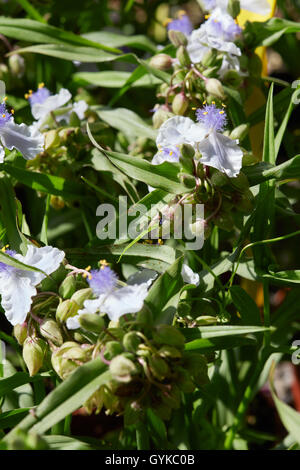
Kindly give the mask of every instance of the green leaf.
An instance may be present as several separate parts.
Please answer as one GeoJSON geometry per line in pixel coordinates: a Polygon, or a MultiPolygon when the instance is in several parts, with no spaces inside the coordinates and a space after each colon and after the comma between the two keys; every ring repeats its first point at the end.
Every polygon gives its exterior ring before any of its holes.
{"type": "Polygon", "coordinates": [[[30,408],[19,408],[17,409],[1,413],[0,416],[0,429],[6,429],[11,428],[16,425],[27,415],[30,408]]]}
{"type": "MultiPolygon", "coordinates": [[[[91,85],[108,88],[122,88],[128,81],[132,74],[128,72],[122,71],[102,71],[100,72],[80,72],[73,74],[73,79],[75,83],[82,86],[91,85]]],[[[151,75],[147,75],[140,78],[131,84],[132,87],[152,87],[156,86],[161,83],[161,80],[155,77],[149,76],[151,75]]]]}
{"type": "Polygon", "coordinates": [[[16,427],[6,436],[5,440],[9,441],[14,436],[18,429],[22,429],[26,431],[31,431],[42,434],[73,412],[85,403],[97,389],[106,383],[111,379],[110,372],[106,370],[107,366],[102,361],[100,357],[81,366],[63,382],[50,393],[46,397],[35,409],[34,415],[29,415],[16,427]]]}
{"type": "Polygon", "coordinates": [[[0,397],[4,396],[9,393],[13,390],[17,388],[30,382],[38,381],[45,377],[49,377],[49,373],[45,373],[36,375],[34,377],[30,377],[30,375],[26,372],[16,372],[16,373],[8,377],[0,379],[0,397]]]}
{"type": "Polygon", "coordinates": [[[156,53],[157,51],[156,45],[146,36],[142,35],[127,35],[119,34],[108,31],[97,31],[84,34],[81,36],[93,42],[102,44],[111,48],[118,48],[124,46],[130,46],[138,49],[145,50],[152,53],[156,53]]]}
{"type": "Polygon", "coordinates": [[[265,22],[247,22],[244,35],[245,33],[246,42],[253,48],[260,46],[270,46],[279,39],[282,35],[287,34],[291,34],[296,33],[300,31],[300,23],[295,22],[280,18],[272,18],[265,22]]]}
{"type": "Polygon", "coordinates": [[[254,301],[245,290],[238,286],[232,286],[230,289],[231,298],[239,313],[243,324],[260,325],[261,323],[260,316],[260,312],[255,302],[254,301]]]}
{"type": "Polygon", "coordinates": [[[247,177],[249,181],[250,186],[254,186],[265,181],[269,180],[274,179],[278,181],[282,181],[290,179],[300,179],[300,155],[297,155],[292,158],[279,165],[275,166],[265,162],[261,162],[252,166],[243,167],[243,172],[247,177]]]}
{"type": "Polygon", "coordinates": [[[22,251],[23,248],[25,248],[24,238],[20,232],[17,222],[17,214],[18,210],[17,206],[16,199],[11,180],[8,176],[1,172],[0,173],[0,218],[5,228],[5,232],[6,238],[9,244],[11,249],[18,251],[22,251]]]}
{"type": "Polygon", "coordinates": [[[88,442],[72,437],[61,435],[46,435],[42,437],[47,443],[51,451],[52,450],[104,450],[104,447],[99,444],[98,440],[92,443],[88,442]]]}
{"type": "Polygon", "coordinates": [[[264,273],[263,278],[270,279],[270,282],[281,285],[285,286],[294,285],[300,284],[300,270],[287,270],[285,271],[280,271],[275,273],[269,274],[265,274],[264,273]]]}
{"type": "Polygon", "coordinates": [[[121,108],[109,109],[102,108],[95,110],[100,118],[111,126],[119,130],[125,134],[131,136],[146,137],[155,140],[157,136],[157,131],[145,123],[145,121],[132,111],[125,108],[121,108]]]}

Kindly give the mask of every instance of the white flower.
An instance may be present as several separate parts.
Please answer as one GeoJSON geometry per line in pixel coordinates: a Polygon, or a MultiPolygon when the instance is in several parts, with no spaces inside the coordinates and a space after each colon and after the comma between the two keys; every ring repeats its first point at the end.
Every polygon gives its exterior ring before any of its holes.
{"type": "Polygon", "coordinates": [[[198,274],[194,272],[193,271],[186,263],[183,263],[181,272],[182,278],[184,282],[189,284],[193,284],[196,286],[198,286],[200,282],[200,279],[198,274]]]}
{"type": "MultiPolygon", "coordinates": [[[[66,89],[62,88],[59,93],[54,95],[50,95],[45,99],[40,99],[40,101],[34,100],[35,94],[32,94],[29,98],[33,104],[31,104],[31,109],[33,117],[37,120],[40,120],[55,110],[65,105],[72,97],[71,93],[66,89]]],[[[38,91],[35,93],[39,93],[39,89],[38,91]]],[[[45,88],[42,89],[46,90],[45,88]]]]}
{"type": "Polygon", "coordinates": [[[25,256],[9,251],[5,252],[17,260],[29,266],[37,268],[44,272],[39,272],[29,271],[5,264],[4,262],[0,262],[0,286],[1,304],[5,312],[5,315],[12,325],[20,324],[24,322],[30,309],[33,296],[37,294],[36,286],[48,275],[56,271],[63,260],[65,256],[64,252],[50,246],[38,248],[30,244],[25,256]]]}
{"type": "Polygon", "coordinates": [[[27,126],[23,123],[19,125],[15,123],[11,113],[8,112],[6,108],[5,102],[0,104],[0,138],[3,148],[0,144],[0,163],[3,163],[5,152],[3,146],[11,150],[14,148],[18,150],[22,154],[25,159],[33,159],[39,153],[43,151],[44,141],[43,135],[36,129],[27,126]]]}
{"type": "MultiPolygon", "coordinates": [[[[240,0],[240,7],[245,10],[262,15],[263,16],[271,14],[271,5],[268,0],[240,0]]],[[[217,7],[221,8],[225,12],[227,12],[228,4],[228,0],[203,0],[204,6],[207,10],[212,10],[217,7]]]]}
{"type": "MultiPolygon", "coordinates": [[[[80,327],[79,319],[82,314],[87,313],[91,314],[100,313],[106,313],[111,321],[116,321],[123,315],[131,313],[137,313],[143,307],[144,301],[147,295],[149,286],[154,278],[153,273],[146,275],[146,282],[137,283],[120,287],[118,281],[116,274],[108,267],[101,268],[103,269],[91,271],[91,277],[88,281],[96,297],[97,298],[85,300],[83,309],[79,310],[77,315],[67,319],[66,325],[68,329],[75,329],[80,327]]],[[[141,281],[141,278],[136,280],[137,282],[141,281]]]]}

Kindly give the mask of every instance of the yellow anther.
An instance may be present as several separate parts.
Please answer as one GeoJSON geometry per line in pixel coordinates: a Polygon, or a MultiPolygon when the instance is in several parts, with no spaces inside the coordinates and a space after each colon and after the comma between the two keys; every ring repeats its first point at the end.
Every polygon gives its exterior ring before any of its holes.
{"type": "Polygon", "coordinates": [[[173,155],[173,151],[170,151],[169,154],[171,157],[173,155]]]}
{"type": "Polygon", "coordinates": [[[173,21],[171,18],[168,18],[163,21],[163,26],[167,26],[169,23],[173,21]]]}
{"type": "Polygon", "coordinates": [[[224,114],[224,111],[220,111],[219,114],[222,114],[220,115],[224,114]]]}
{"type": "Polygon", "coordinates": [[[3,101],[6,101],[8,98],[6,95],[3,99],[3,101]]]}
{"type": "Polygon", "coordinates": [[[206,105],[207,101],[205,100],[203,103],[203,105],[206,105]]]}
{"type": "Polygon", "coordinates": [[[11,114],[14,114],[15,112],[15,110],[13,109],[11,109],[11,114]]]}
{"type": "Polygon", "coordinates": [[[28,99],[29,98],[29,94],[27,93],[24,94],[25,99],[28,99]]]}
{"type": "Polygon", "coordinates": [[[208,114],[207,110],[206,112],[203,112],[203,115],[207,115],[208,114]]]}
{"type": "Polygon", "coordinates": [[[212,104],[215,105],[215,101],[212,101],[212,104]]]}
{"type": "Polygon", "coordinates": [[[45,86],[44,82],[42,82],[38,84],[38,88],[40,89],[44,87],[45,86]]]}
{"type": "Polygon", "coordinates": [[[186,15],[186,11],[184,10],[179,10],[178,13],[178,17],[181,18],[181,17],[186,15]]]}
{"type": "Polygon", "coordinates": [[[206,20],[210,18],[211,15],[210,14],[206,14],[205,17],[206,20]]]}
{"type": "Polygon", "coordinates": [[[91,266],[87,266],[85,269],[85,271],[90,271],[91,270],[91,266]]]}
{"type": "Polygon", "coordinates": [[[162,239],[158,239],[158,243],[159,245],[163,245],[163,240],[162,239]]]}
{"type": "Polygon", "coordinates": [[[226,106],[223,102],[222,104],[223,105],[221,106],[226,108],[226,106]]]}
{"type": "Polygon", "coordinates": [[[4,114],[2,114],[2,118],[5,118],[7,116],[4,114]]]}
{"type": "Polygon", "coordinates": [[[192,107],[192,110],[196,110],[198,108],[196,107],[192,107]]]}
{"type": "Polygon", "coordinates": [[[101,267],[100,269],[102,269],[107,266],[108,266],[108,264],[106,260],[104,259],[102,260],[100,260],[99,263],[101,267]]]}

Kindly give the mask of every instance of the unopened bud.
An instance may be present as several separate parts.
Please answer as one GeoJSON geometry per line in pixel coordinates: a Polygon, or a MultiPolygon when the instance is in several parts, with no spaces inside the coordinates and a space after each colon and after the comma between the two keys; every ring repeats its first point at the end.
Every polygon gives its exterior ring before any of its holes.
{"type": "Polygon", "coordinates": [[[217,51],[213,49],[210,49],[204,56],[201,61],[202,65],[207,68],[213,66],[217,56],[217,51]]]}
{"type": "Polygon", "coordinates": [[[62,334],[58,325],[54,320],[50,319],[44,322],[40,327],[40,332],[42,336],[46,339],[50,341],[57,346],[61,346],[63,342],[63,339],[62,334]]]}
{"type": "Polygon", "coordinates": [[[205,325],[216,324],[218,320],[217,321],[217,317],[205,315],[202,315],[196,318],[197,325],[205,325]]]}
{"type": "Polygon", "coordinates": [[[234,140],[238,138],[241,142],[247,135],[249,130],[249,124],[242,124],[240,125],[234,129],[233,130],[230,134],[230,138],[234,140]]]}
{"type": "Polygon", "coordinates": [[[168,31],[168,35],[169,39],[175,47],[178,47],[182,45],[185,46],[187,45],[187,38],[183,32],[177,31],[171,29],[171,30],[168,31]]]}
{"type": "Polygon", "coordinates": [[[168,365],[164,359],[163,359],[158,355],[155,354],[149,357],[149,368],[153,376],[159,380],[160,381],[164,380],[166,376],[167,376],[169,372],[169,368],[168,365]]]}
{"type": "Polygon", "coordinates": [[[185,94],[182,92],[181,92],[175,96],[172,103],[172,109],[175,115],[184,115],[188,107],[189,103],[189,101],[185,94]]]}
{"type": "Polygon", "coordinates": [[[210,94],[221,100],[224,100],[226,97],[223,86],[219,80],[214,78],[211,78],[207,80],[205,84],[206,88],[206,91],[210,94]]]}
{"type": "Polygon", "coordinates": [[[126,333],[123,339],[123,344],[125,349],[133,353],[137,351],[138,347],[141,342],[141,339],[136,332],[133,331],[131,332],[126,333]]]}
{"type": "Polygon", "coordinates": [[[157,326],[155,331],[153,334],[153,339],[156,343],[160,344],[164,344],[181,348],[183,348],[185,342],[185,338],[184,337],[178,330],[178,329],[172,326],[168,325],[160,325],[158,326],[157,326]]]}
{"type": "Polygon", "coordinates": [[[168,108],[163,105],[164,106],[161,106],[156,110],[155,111],[152,118],[154,128],[156,129],[160,128],[163,123],[168,119],[174,115],[168,110],[168,108]]]}
{"type": "Polygon", "coordinates": [[[90,360],[91,356],[91,349],[85,345],[80,345],[75,342],[70,341],[65,343],[59,348],[52,353],[51,360],[52,365],[57,374],[64,380],[82,364],[90,360]]]}
{"type": "Polygon", "coordinates": [[[196,182],[195,177],[189,174],[183,173],[179,173],[179,181],[186,187],[190,189],[192,189],[196,186],[196,182]]]}
{"type": "Polygon", "coordinates": [[[183,157],[191,160],[194,156],[195,155],[195,151],[192,145],[186,144],[182,144],[180,147],[181,154],[183,157]]]}
{"type": "Polygon", "coordinates": [[[105,323],[104,318],[100,316],[101,315],[84,313],[80,315],[79,320],[80,325],[86,330],[89,331],[96,333],[100,333],[105,327],[105,323]]]}
{"type": "Polygon", "coordinates": [[[23,344],[27,337],[28,331],[28,326],[26,322],[23,322],[25,323],[15,325],[13,329],[13,334],[17,340],[19,344],[19,345],[23,345],[23,344]]]}
{"type": "Polygon", "coordinates": [[[240,0],[229,0],[228,3],[227,10],[230,15],[235,19],[240,13],[240,0]]]}
{"type": "Polygon", "coordinates": [[[181,66],[184,67],[189,67],[191,64],[191,60],[185,46],[181,45],[178,49],[176,55],[177,59],[178,59],[181,66]]]}
{"type": "Polygon", "coordinates": [[[79,306],[75,301],[71,299],[67,299],[59,304],[56,311],[56,319],[60,322],[66,322],[67,319],[76,315],[80,307],[79,306]]]}
{"type": "Polygon", "coordinates": [[[109,368],[112,375],[117,381],[122,382],[126,382],[124,383],[131,381],[132,374],[133,375],[135,375],[138,371],[135,364],[130,360],[122,355],[117,355],[119,356],[114,357],[111,362],[109,368]]]}
{"type": "Polygon", "coordinates": [[[227,184],[228,184],[229,180],[228,176],[225,174],[217,170],[212,174],[211,178],[211,182],[213,186],[221,187],[227,184]]]}
{"type": "Polygon", "coordinates": [[[83,307],[84,301],[89,299],[92,297],[93,293],[91,288],[84,288],[86,289],[81,289],[76,292],[72,295],[71,300],[75,302],[81,308],[83,307]]]}
{"type": "Polygon", "coordinates": [[[70,299],[75,292],[76,290],[76,283],[75,278],[71,275],[69,276],[67,276],[61,284],[59,288],[59,295],[64,299],[70,299]]]}
{"type": "Polygon", "coordinates": [[[39,371],[43,364],[44,359],[47,348],[47,345],[44,340],[40,339],[41,338],[27,337],[23,345],[23,358],[29,372],[30,376],[34,375],[39,371]]]}
{"type": "Polygon", "coordinates": [[[9,67],[13,76],[17,76],[15,77],[20,78],[24,75],[25,67],[25,62],[24,58],[20,55],[18,54],[14,54],[9,57],[8,61],[9,67]]]}
{"type": "Polygon", "coordinates": [[[60,139],[58,133],[56,129],[52,129],[44,133],[45,150],[47,150],[51,148],[56,147],[60,145],[60,139]]]}
{"type": "Polygon", "coordinates": [[[162,53],[154,56],[150,61],[149,65],[154,68],[160,70],[164,70],[162,71],[169,70],[172,66],[172,59],[169,55],[162,53]]]}
{"type": "Polygon", "coordinates": [[[121,344],[117,341],[109,341],[105,344],[105,348],[104,355],[105,359],[110,360],[119,355],[123,352],[123,348],[121,344]]]}
{"type": "Polygon", "coordinates": [[[158,354],[163,357],[168,358],[176,359],[181,358],[182,355],[180,351],[176,348],[172,346],[166,345],[164,345],[159,349],[158,354]]]}

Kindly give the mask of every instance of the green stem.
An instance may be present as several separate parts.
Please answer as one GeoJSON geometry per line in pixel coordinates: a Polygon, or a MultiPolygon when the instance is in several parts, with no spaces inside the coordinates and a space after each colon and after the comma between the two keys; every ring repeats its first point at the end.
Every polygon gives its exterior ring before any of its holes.
{"type": "MultiPolygon", "coordinates": [[[[265,327],[270,327],[270,312],[269,291],[269,281],[266,279],[264,279],[263,282],[264,306],[264,323],[265,327]]],[[[269,348],[271,340],[271,333],[270,329],[269,329],[264,332],[264,347],[269,348]]]]}
{"type": "Polygon", "coordinates": [[[150,450],[150,445],[149,434],[146,426],[144,422],[140,422],[137,426],[136,432],[136,436],[137,450],[150,450]]]}

